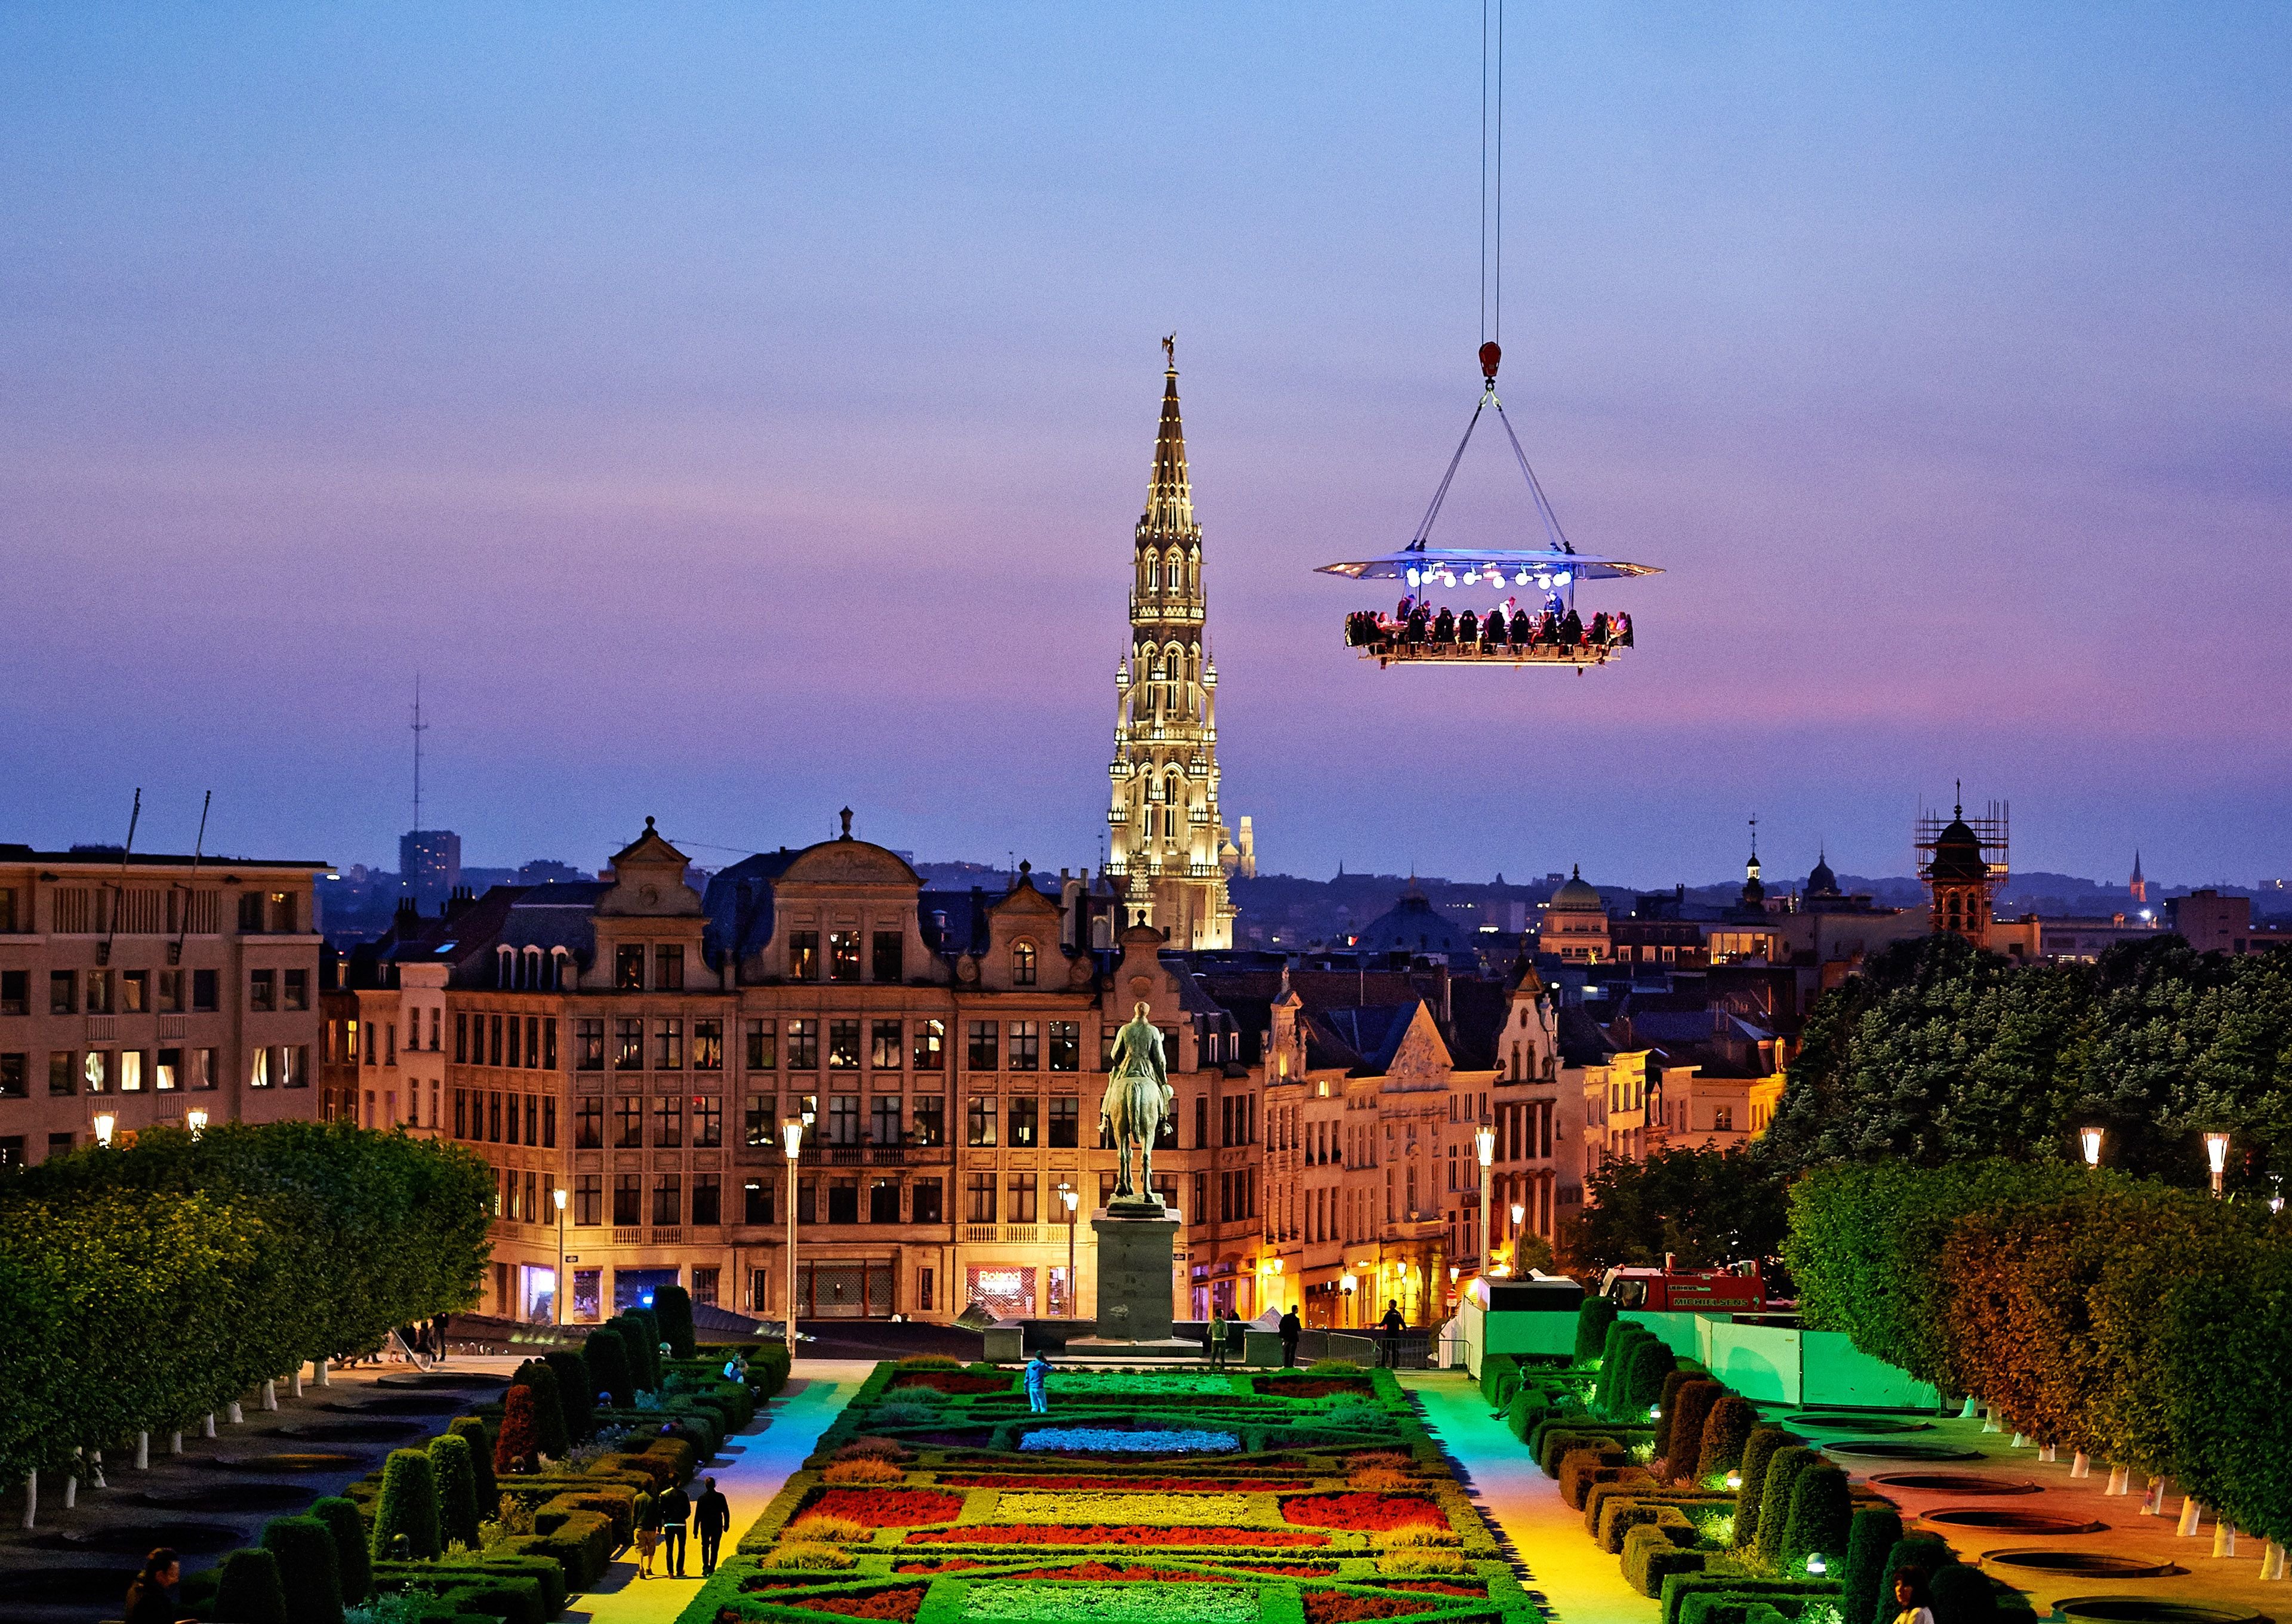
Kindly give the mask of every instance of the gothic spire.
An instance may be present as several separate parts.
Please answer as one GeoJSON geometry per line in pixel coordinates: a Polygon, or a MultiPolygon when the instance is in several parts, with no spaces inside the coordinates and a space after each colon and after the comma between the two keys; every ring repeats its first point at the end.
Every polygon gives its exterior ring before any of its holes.
{"type": "Polygon", "coordinates": [[[1172,333],[1162,341],[1167,360],[1165,388],[1157,433],[1148,501],[1140,526],[1141,534],[1162,537],[1190,535],[1197,529],[1191,501],[1174,362],[1174,336],[1172,333]]]}

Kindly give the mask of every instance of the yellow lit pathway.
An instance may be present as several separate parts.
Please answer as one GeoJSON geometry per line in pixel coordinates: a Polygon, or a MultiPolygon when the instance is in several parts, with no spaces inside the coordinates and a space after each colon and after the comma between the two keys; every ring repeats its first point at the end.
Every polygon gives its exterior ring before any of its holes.
{"type": "MultiPolygon", "coordinates": [[[[712,1475],[730,1502],[731,1521],[720,1552],[720,1560],[731,1556],[738,1540],[812,1450],[817,1440],[874,1367],[864,1361],[797,1360],[787,1395],[771,1400],[756,1429],[728,1439],[714,1465],[703,1466],[688,1491],[697,1498],[698,1476],[712,1475]]],[[[658,1577],[663,1565],[657,1555],[655,1579],[639,1580],[634,1546],[615,1562],[594,1588],[571,1603],[562,1616],[575,1624],[671,1624],[700,1589],[699,1541],[689,1537],[683,1580],[658,1577]]]]}
{"type": "Polygon", "coordinates": [[[1543,1598],[1545,1612],[1557,1624],[1655,1624],[1658,1604],[1637,1594],[1624,1580],[1618,1557],[1603,1551],[1586,1531],[1581,1514],[1569,1509],[1554,1482],[1542,1473],[1527,1450],[1490,1412],[1476,1385],[1458,1372],[1401,1373],[1401,1386],[1420,1397],[1428,1426],[1468,1479],[1470,1487],[1526,1567],[1525,1587],[1543,1598]]]}

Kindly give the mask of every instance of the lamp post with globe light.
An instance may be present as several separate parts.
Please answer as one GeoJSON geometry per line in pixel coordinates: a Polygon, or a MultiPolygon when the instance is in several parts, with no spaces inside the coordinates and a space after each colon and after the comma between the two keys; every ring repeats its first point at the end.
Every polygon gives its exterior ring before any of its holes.
{"type": "Polygon", "coordinates": [[[2224,1132],[2207,1132],[2204,1135],[2209,1169],[2211,1192],[2216,1200],[2223,1196],[2224,1174],[2231,1135],[2224,1132]]]}
{"type": "Polygon", "coordinates": [[[564,1240],[564,1224],[569,1193],[562,1185],[555,1185],[552,1191],[552,1199],[555,1209],[557,1232],[557,1267],[553,1287],[553,1323],[561,1327],[564,1324],[563,1297],[565,1257],[564,1240]]]}
{"type": "Polygon", "coordinates": [[[1481,1126],[1475,1131],[1474,1143],[1479,1168],[1480,1274],[1484,1280],[1488,1274],[1491,1252],[1489,1230],[1491,1188],[1490,1170],[1492,1167],[1496,1139],[1495,1130],[1489,1126],[1481,1126]]]}
{"type": "Polygon", "coordinates": [[[796,1321],[796,1197],[797,1170],[806,1124],[800,1117],[785,1119],[780,1127],[787,1168],[787,1217],[785,1340],[792,1361],[795,1355],[797,1335],[796,1321]]]}
{"type": "Polygon", "coordinates": [[[1526,1210],[1523,1204],[1516,1202],[1510,1205],[1510,1216],[1513,1227],[1511,1240],[1512,1256],[1510,1272],[1515,1278],[1521,1273],[1518,1256],[1519,1242],[1521,1237],[1526,1210]]]}
{"type": "Polygon", "coordinates": [[[1078,1295],[1076,1271],[1076,1227],[1079,1193],[1068,1181],[1061,1180],[1056,1190],[1065,1212],[1068,1232],[1068,1260],[1065,1281],[1066,1313],[1068,1318],[1078,1318],[1078,1295]]]}

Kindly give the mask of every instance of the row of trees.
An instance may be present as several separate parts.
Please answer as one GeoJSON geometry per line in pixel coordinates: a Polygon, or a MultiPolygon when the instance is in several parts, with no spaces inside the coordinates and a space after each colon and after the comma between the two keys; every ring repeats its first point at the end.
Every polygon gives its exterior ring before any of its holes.
{"type": "Polygon", "coordinates": [[[260,1385],[311,1361],[372,1348],[393,1328],[474,1304],[486,1255],[493,1181],[485,1162],[463,1148],[339,1124],[287,1122],[141,1132],[132,1145],[93,1147],[52,1158],[0,1185],[0,1472],[7,1477],[69,1466],[79,1450],[117,1448],[137,1434],[185,1431],[260,1385]]]}
{"type": "Polygon", "coordinates": [[[1836,1160],[1906,1159],[1926,1166],[2001,1155],[2025,1161],[2070,1159],[2080,1127],[2107,1129],[2110,1165],[2186,1184],[2207,1180],[2201,1134],[2230,1131],[2240,1147],[2233,1178],[2256,1181],[2292,1161],[2292,950],[2243,957],[2198,954],[2175,934],[2110,947],[2095,965],[2015,965],[1946,933],[1897,944],[1813,1006],[1774,1121],[1764,1138],[1765,1154],[1785,1170],[1836,1160]]]}
{"type": "Polygon", "coordinates": [[[2281,1546],[2292,1542],[2292,1376],[2280,1354],[2292,1335],[2292,1226],[2259,1202],[2223,1201],[2152,1181],[1989,1159],[1932,1169],[1894,1163],[1820,1168],[1793,1184],[1787,1254],[1810,1325],[1848,1332],[1859,1347],[1949,1392],[1977,1394],[2031,1439],[2176,1482],[2195,1499],[2281,1546]]]}

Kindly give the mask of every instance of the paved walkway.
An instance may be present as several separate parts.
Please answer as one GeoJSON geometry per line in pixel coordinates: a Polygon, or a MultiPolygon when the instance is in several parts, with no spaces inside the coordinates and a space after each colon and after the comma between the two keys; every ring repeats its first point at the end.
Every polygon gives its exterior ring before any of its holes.
{"type": "Polygon", "coordinates": [[[1570,1510],[1522,1444],[1490,1412],[1477,1387],[1458,1373],[1401,1373],[1401,1386],[1420,1396],[1429,1426],[1458,1465],[1482,1508],[1489,1514],[1528,1571],[1524,1582],[1555,1624],[1655,1624],[1658,1604],[1634,1592],[1623,1578],[1619,1558],[1602,1550],[1585,1530],[1581,1513],[1570,1510]]]}
{"type": "MultiPolygon", "coordinates": [[[[730,1557],[738,1541],[811,1450],[817,1440],[874,1367],[862,1361],[797,1360],[787,1394],[770,1402],[768,1421],[760,1414],[761,1427],[730,1438],[718,1456],[695,1476],[712,1475],[730,1503],[731,1522],[719,1557],[730,1557]]],[[[700,1588],[698,1540],[689,1537],[683,1580],[659,1577],[662,1563],[657,1555],[655,1579],[638,1580],[634,1547],[613,1563],[599,1584],[568,1608],[564,1619],[597,1624],[671,1624],[700,1588]]]]}

